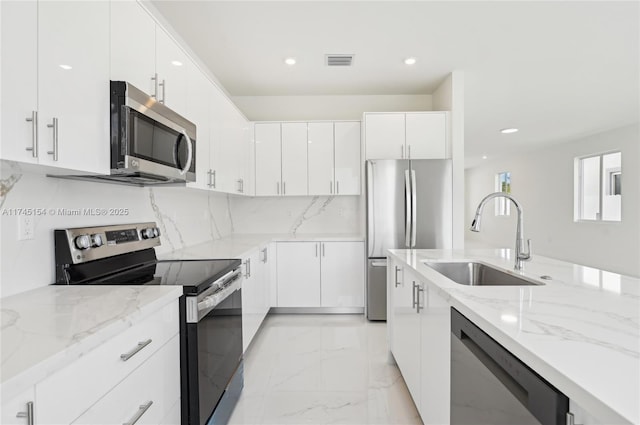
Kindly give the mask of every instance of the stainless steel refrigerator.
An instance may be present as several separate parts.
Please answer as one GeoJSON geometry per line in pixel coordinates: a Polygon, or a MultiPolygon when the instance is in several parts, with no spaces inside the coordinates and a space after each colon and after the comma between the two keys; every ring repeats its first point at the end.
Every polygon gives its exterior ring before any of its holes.
{"type": "Polygon", "coordinates": [[[368,256],[367,279],[367,319],[372,320],[386,320],[386,258],[388,249],[422,249],[435,248],[446,249],[452,247],[452,171],[451,160],[369,160],[366,164],[367,198],[367,250],[368,256]]]}

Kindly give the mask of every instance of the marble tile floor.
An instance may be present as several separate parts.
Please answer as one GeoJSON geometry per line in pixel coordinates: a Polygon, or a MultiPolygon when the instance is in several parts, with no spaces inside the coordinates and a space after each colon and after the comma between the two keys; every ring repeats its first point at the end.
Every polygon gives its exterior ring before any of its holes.
{"type": "Polygon", "coordinates": [[[386,322],[368,322],[362,315],[269,315],[245,356],[245,382],[243,392],[230,420],[230,424],[383,424],[422,424],[397,366],[389,364],[386,337],[386,322]]]}

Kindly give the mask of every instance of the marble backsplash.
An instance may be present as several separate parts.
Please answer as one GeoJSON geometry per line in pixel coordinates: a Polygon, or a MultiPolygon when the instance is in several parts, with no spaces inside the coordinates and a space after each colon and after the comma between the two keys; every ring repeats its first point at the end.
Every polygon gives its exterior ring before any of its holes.
{"type": "Polygon", "coordinates": [[[162,245],[156,248],[160,254],[229,235],[234,231],[230,208],[232,195],[175,187],[146,188],[51,178],[25,170],[23,166],[17,163],[1,161],[0,169],[0,298],[50,284],[55,280],[53,230],[59,228],[152,221],[157,222],[163,234],[162,245]],[[34,237],[30,240],[18,240],[20,215],[24,213],[15,209],[37,209],[38,215],[33,215],[34,227],[34,237]],[[94,215],[83,213],[82,209],[119,209],[118,214],[94,215]]]}
{"type": "Polygon", "coordinates": [[[233,233],[292,233],[296,234],[313,233],[364,233],[362,196],[323,197],[251,198],[178,187],[144,188],[46,177],[39,168],[0,160],[0,298],[53,283],[55,277],[53,229],[87,226],[152,221],[157,222],[163,234],[162,245],[156,248],[159,255],[193,245],[222,238],[233,233]],[[26,212],[17,209],[31,209],[38,213],[33,216],[34,228],[33,240],[19,240],[20,216],[26,212]],[[83,212],[84,209],[113,209],[121,214],[93,215],[83,212]]]}

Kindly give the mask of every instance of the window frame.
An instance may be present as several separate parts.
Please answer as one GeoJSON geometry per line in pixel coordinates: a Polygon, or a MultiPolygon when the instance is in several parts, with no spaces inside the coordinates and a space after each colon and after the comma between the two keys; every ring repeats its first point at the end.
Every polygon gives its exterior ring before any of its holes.
{"type": "MultiPolygon", "coordinates": [[[[614,150],[591,154],[580,156],[574,158],[574,222],[581,223],[618,223],[622,222],[622,211],[621,211],[619,220],[606,220],[602,218],[604,203],[604,195],[609,192],[611,183],[608,178],[605,183],[604,156],[614,154],[620,154],[620,166],[616,168],[612,174],[617,173],[621,180],[622,171],[622,150],[614,150]],[[581,218],[584,205],[584,197],[583,160],[591,158],[599,158],[599,174],[598,179],[599,185],[598,208],[598,212],[595,219],[581,218]]],[[[613,196],[622,196],[621,193],[613,196]]]]}

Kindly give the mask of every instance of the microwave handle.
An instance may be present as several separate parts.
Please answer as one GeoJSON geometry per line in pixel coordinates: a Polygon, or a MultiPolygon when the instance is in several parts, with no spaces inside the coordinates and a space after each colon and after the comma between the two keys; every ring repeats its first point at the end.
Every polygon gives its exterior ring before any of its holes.
{"type": "Polygon", "coordinates": [[[190,169],[192,163],[193,155],[193,145],[192,141],[188,135],[185,130],[181,130],[181,132],[184,136],[187,142],[187,146],[188,150],[187,155],[187,163],[186,163],[184,168],[180,171],[180,174],[183,175],[190,169]]]}

